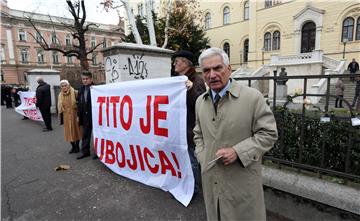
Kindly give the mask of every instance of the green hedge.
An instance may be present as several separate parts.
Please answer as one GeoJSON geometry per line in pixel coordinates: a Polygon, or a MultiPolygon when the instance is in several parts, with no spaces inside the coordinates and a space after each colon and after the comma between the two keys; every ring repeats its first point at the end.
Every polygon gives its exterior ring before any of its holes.
{"type": "Polygon", "coordinates": [[[280,108],[275,111],[275,115],[279,134],[279,139],[274,147],[267,155],[289,161],[325,168],[341,172],[345,172],[346,155],[348,146],[351,145],[350,163],[348,173],[356,175],[360,175],[360,131],[359,127],[355,128],[351,125],[350,117],[337,117],[334,112],[329,123],[321,123],[320,120],[322,113],[318,111],[306,111],[304,122],[304,143],[302,151],[302,160],[299,162],[301,129],[302,114],[298,111],[291,111],[287,109],[280,108]],[[322,146],[324,146],[324,154],[323,165],[321,165],[322,157],[322,146]]]}

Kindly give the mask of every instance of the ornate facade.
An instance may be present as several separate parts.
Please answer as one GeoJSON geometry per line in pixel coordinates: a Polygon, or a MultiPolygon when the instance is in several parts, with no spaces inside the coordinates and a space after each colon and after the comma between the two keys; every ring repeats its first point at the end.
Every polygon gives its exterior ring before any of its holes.
{"type": "MultiPolygon", "coordinates": [[[[76,85],[81,84],[80,77],[80,68],[79,61],[74,57],[64,57],[60,52],[44,51],[36,41],[30,34],[30,33],[36,38],[40,38],[30,24],[26,17],[31,16],[36,26],[40,31],[42,35],[50,44],[55,43],[65,47],[72,45],[73,40],[71,34],[63,24],[72,24],[74,20],[65,18],[49,16],[48,15],[32,13],[24,11],[15,10],[8,8],[6,1],[2,1],[1,14],[1,79],[3,83],[12,84],[27,84],[26,71],[34,69],[55,69],[61,72],[61,79],[67,79],[72,83],[76,85]]],[[[101,51],[104,47],[109,47],[120,42],[124,34],[124,23],[120,21],[118,25],[109,25],[96,23],[97,27],[92,26],[86,35],[87,44],[89,48],[93,47],[101,42],[105,42],[95,50],[92,55],[88,55],[90,70],[93,74],[95,82],[100,83],[105,81],[103,58],[101,51]]]]}
{"type": "Polygon", "coordinates": [[[227,1],[205,1],[200,1],[200,7],[203,12],[203,21],[206,32],[211,42],[211,46],[222,48],[229,54],[231,64],[234,69],[245,66],[255,70],[263,64],[270,64],[272,55],[285,56],[292,56],[315,51],[321,51],[324,55],[336,60],[341,60],[344,58],[348,63],[353,58],[360,61],[360,4],[358,0],[331,1],[315,0],[317,1],[283,0],[263,0],[253,1],[249,0],[227,1]]]}

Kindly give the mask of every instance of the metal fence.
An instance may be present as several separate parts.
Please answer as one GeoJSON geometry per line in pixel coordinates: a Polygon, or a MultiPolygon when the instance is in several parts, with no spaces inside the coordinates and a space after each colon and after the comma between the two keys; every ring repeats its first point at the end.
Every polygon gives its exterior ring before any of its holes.
{"type": "MultiPolygon", "coordinates": [[[[346,182],[351,181],[360,182],[360,126],[352,126],[351,119],[356,117],[356,112],[347,100],[337,95],[330,94],[331,79],[338,78],[347,78],[351,75],[312,75],[290,76],[278,76],[274,70],[274,76],[234,78],[238,81],[247,81],[250,88],[254,81],[266,81],[273,82],[273,94],[272,99],[269,99],[271,105],[277,122],[279,138],[273,149],[264,156],[264,160],[270,161],[276,164],[280,168],[284,165],[294,168],[298,171],[311,171],[316,173],[320,177],[329,176],[333,179],[339,178],[339,182],[346,182]],[[277,82],[286,80],[303,80],[303,93],[287,97],[287,101],[280,104],[276,99],[277,82]],[[309,97],[325,97],[324,111],[318,112],[312,110],[308,110],[306,102],[302,102],[300,110],[293,110],[288,107],[292,100],[297,97],[301,97],[304,101],[309,97]],[[323,94],[312,94],[307,92],[308,79],[326,79],[326,92],[323,94]],[[340,113],[329,109],[329,101],[331,97],[342,99],[347,110],[340,113]],[[326,119],[331,120],[323,124],[320,119],[326,119]]],[[[354,75],[360,78],[360,74],[354,75]]]]}

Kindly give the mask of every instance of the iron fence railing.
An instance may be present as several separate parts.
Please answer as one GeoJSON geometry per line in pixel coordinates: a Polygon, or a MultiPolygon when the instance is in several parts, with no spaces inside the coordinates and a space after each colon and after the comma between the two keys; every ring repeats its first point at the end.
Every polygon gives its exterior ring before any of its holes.
{"type": "MultiPolygon", "coordinates": [[[[321,178],[324,175],[334,176],[342,179],[346,182],[351,181],[360,182],[360,126],[352,126],[351,120],[356,117],[356,112],[347,100],[339,96],[330,94],[331,79],[338,78],[350,78],[350,74],[332,75],[316,75],[278,76],[274,70],[274,76],[233,78],[238,81],[247,81],[250,88],[253,81],[273,81],[273,94],[270,98],[272,108],[277,122],[279,134],[279,138],[273,149],[264,156],[264,160],[269,160],[275,163],[280,167],[284,165],[295,168],[299,171],[303,170],[316,172],[321,178]],[[303,93],[287,97],[287,101],[280,104],[277,100],[276,92],[277,86],[276,82],[285,80],[302,80],[303,93]],[[324,111],[317,113],[307,110],[307,104],[303,101],[301,110],[291,110],[288,106],[295,97],[301,97],[304,101],[309,97],[325,97],[324,111]],[[307,92],[308,82],[309,79],[323,79],[326,78],[326,92],[323,94],[312,94],[307,92]],[[340,113],[333,111],[329,111],[329,101],[331,97],[338,98],[343,101],[347,110],[340,113]],[[327,123],[321,123],[319,116],[331,120],[327,123]]],[[[354,76],[360,78],[360,73],[354,76]]]]}

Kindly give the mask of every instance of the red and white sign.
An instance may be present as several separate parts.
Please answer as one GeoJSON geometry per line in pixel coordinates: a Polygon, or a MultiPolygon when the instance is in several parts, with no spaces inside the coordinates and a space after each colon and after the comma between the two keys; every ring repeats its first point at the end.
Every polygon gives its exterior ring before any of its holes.
{"type": "Polygon", "coordinates": [[[101,161],[114,172],[118,174],[148,185],[168,191],[185,206],[189,204],[193,194],[194,186],[194,179],[187,149],[186,130],[186,91],[185,82],[187,77],[162,78],[131,81],[95,86],[91,87],[94,148],[101,161]]]}
{"type": "Polygon", "coordinates": [[[18,92],[19,96],[20,94],[21,103],[19,106],[15,108],[15,111],[22,115],[27,117],[30,119],[37,121],[43,121],[43,119],[39,110],[36,106],[36,96],[35,92],[18,92]]]}

